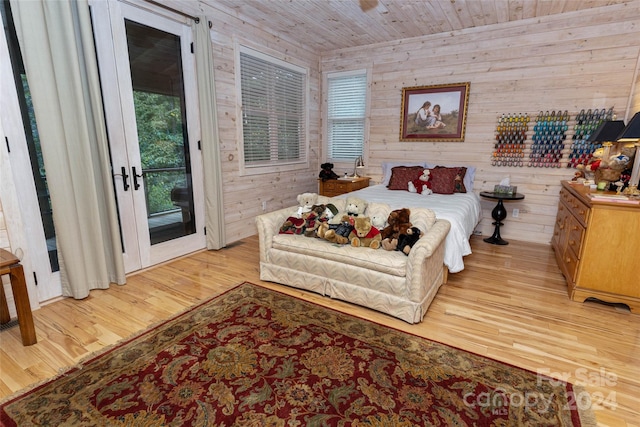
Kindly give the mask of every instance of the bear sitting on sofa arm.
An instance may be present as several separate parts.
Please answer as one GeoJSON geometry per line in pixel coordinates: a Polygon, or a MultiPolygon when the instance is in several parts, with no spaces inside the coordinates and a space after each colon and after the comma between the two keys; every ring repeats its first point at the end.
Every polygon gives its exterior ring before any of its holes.
{"type": "MultiPolygon", "coordinates": [[[[411,323],[420,322],[441,285],[446,282],[448,270],[444,264],[444,253],[445,239],[450,229],[450,222],[436,217],[433,211],[423,208],[410,209],[410,222],[421,230],[423,235],[414,245],[408,255],[398,251],[373,250],[349,245],[335,245],[324,240],[288,234],[279,234],[279,228],[296,206],[256,216],[260,250],[260,279],[314,292],[383,312],[411,323]]],[[[334,204],[340,212],[345,209],[345,199],[318,196],[317,204],[334,204]]],[[[385,204],[371,203],[366,207],[380,217],[380,209],[387,209],[387,216],[391,209],[385,204]]]]}

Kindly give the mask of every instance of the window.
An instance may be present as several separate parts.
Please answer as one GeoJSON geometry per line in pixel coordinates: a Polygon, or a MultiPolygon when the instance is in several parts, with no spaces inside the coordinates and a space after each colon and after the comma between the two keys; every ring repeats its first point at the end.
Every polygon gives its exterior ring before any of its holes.
{"type": "Polygon", "coordinates": [[[306,121],[307,113],[305,92],[307,84],[307,70],[245,47],[240,47],[240,81],[242,105],[243,174],[266,173],[274,170],[278,166],[278,170],[298,168],[307,164],[306,142],[307,128],[306,121]]]}
{"type": "Polygon", "coordinates": [[[352,160],[363,154],[365,137],[365,124],[367,92],[367,74],[365,69],[351,72],[334,73],[327,75],[327,161],[338,161],[352,160]]]}

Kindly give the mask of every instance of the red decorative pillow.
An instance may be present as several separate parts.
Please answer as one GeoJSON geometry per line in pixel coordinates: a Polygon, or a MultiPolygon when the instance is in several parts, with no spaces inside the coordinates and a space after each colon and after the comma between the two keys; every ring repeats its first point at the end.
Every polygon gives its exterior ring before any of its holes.
{"type": "Polygon", "coordinates": [[[436,166],[437,169],[452,169],[456,170],[455,186],[454,193],[465,193],[467,192],[466,188],[464,184],[464,178],[467,171],[467,167],[454,167],[436,166]]]}
{"type": "Polygon", "coordinates": [[[430,177],[429,181],[431,184],[431,188],[434,193],[441,194],[453,194],[456,187],[456,177],[458,174],[457,168],[436,167],[436,168],[430,170],[430,177]]]}
{"type": "Polygon", "coordinates": [[[412,181],[416,179],[421,176],[425,168],[421,166],[397,166],[392,168],[391,176],[387,188],[391,190],[403,190],[408,191],[408,182],[412,181]]]}

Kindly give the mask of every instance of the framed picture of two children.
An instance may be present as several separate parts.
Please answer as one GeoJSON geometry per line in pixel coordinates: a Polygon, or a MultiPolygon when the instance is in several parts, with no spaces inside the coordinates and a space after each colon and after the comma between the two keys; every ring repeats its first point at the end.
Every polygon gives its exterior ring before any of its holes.
{"type": "Polygon", "coordinates": [[[447,141],[460,142],[464,141],[469,89],[470,83],[445,84],[426,86],[408,87],[402,89],[402,98],[400,130],[400,141],[447,141]]]}

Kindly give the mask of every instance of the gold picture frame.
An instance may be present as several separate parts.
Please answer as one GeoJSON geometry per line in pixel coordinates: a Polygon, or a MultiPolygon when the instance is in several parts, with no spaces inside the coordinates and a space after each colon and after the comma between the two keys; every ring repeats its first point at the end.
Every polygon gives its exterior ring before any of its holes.
{"type": "Polygon", "coordinates": [[[467,109],[470,83],[443,84],[426,86],[407,87],[402,89],[402,98],[400,128],[400,141],[430,141],[435,142],[440,141],[463,142],[465,134],[467,109]]]}

